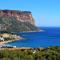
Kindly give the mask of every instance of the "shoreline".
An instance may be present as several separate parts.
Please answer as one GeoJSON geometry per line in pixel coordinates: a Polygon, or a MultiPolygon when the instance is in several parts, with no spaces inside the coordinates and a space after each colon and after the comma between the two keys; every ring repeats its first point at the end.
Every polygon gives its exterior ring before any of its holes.
{"type": "Polygon", "coordinates": [[[0,42],[0,45],[4,45],[8,43],[13,42],[24,39],[22,38],[13,40],[4,41],[0,42]]]}
{"type": "Polygon", "coordinates": [[[25,33],[36,32],[44,32],[44,30],[39,30],[41,31],[25,31],[27,32],[23,31],[25,32],[19,32],[21,33],[25,33]]]}
{"type": "MultiPolygon", "coordinates": [[[[8,43],[14,42],[19,40],[23,40],[25,38],[19,37],[21,38],[17,38],[13,40],[4,41],[0,42],[0,46],[4,45],[8,43]]],[[[42,30],[38,31],[33,31],[21,32],[19,33],[25,33],[36,32],[43,32],[45,30],[42,30]]],[[[21,46],[20,48],[22,48],[21,46]]],[[[24,46],[24,48],[25,48],[25,47],[24,46]]],[[[27,47],[26,46],[26,48],[27,48],[27,47]]]]}

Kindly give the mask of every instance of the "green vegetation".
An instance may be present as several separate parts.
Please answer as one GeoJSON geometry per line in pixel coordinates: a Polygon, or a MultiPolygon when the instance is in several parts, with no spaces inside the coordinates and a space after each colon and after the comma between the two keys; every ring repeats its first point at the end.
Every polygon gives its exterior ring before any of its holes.
{"type": "Polygon", "coordinates": [[[51,47],[42,49],[36,48],[37,49],[32,49],[26,50],[28,49],[23,50],[25,49],[17,50],[11,50],[5,49],[7,50],[0,50],[0,60],[60,60],[60,46],[58,47],[57,45],[56,47],[51,47]],[[32,52],[37,51],[34,53],[32,52]]]}
{"type": "Polygon", "coordinates": [[[0,25],[2,28],[0,30],[1,31],[13,32],[17,32],[30,31],[37,31],[38,29],[38,28],[31,24],[27,22],[23,22],[19,21],[14,17],[10,16],[12,17],[7,16],[4,16],[0,17],[0,25]]]}
{"type": "Polygon", "coordinates": [[[4,38],[4,41],[14,40],[14,38],[4,38]]]}

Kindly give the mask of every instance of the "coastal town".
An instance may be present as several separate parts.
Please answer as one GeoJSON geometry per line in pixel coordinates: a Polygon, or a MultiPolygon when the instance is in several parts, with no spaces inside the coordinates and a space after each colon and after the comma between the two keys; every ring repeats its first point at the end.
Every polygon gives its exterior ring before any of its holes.
{"type": "Polygon", "coordinates": [[[16,34],[6,33],[0,33],[0,47],[2,44],[2,46],[6,44],[6,43],[13,42],[19,40],[23,39],[22,38],[22,37],[16,34]]]}

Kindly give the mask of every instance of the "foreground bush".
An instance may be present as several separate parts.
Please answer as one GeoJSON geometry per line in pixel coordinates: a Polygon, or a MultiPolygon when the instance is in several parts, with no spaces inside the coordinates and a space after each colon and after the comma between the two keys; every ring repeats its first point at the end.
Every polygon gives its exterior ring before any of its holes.
{"type": "Polygon", "coordinates": [[[3,50],[0,50],[0,60],[60,60],[60,47],[50,47],[48,48],[41,49],[35,48],[37,49],[32,49],[26,50],[28,49],[22,50],[7,50],[9,49],[5,50],[7,49],[3,50]]]}

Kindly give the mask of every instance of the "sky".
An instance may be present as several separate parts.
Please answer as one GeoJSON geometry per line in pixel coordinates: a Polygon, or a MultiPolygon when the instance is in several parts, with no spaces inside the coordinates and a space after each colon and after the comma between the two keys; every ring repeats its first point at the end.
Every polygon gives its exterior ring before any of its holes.
{"type": "Polygon", "coordinates": [[[34,16],[36,26],[47,27],[60,27],[60,0],[0,0],[0,9],[4,9],[17,10],[30,11],[32,12],[33,18],[34,16]]]}

